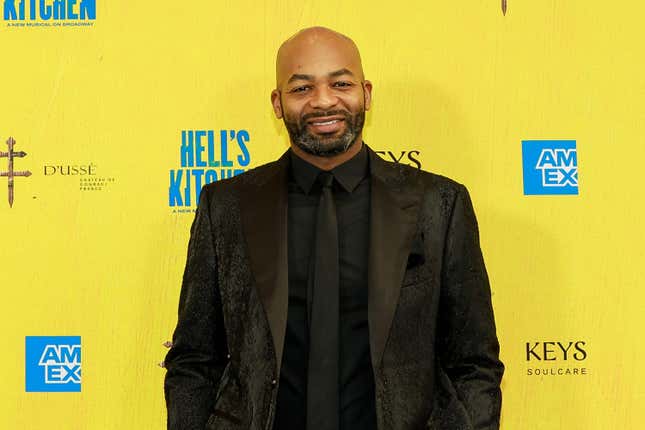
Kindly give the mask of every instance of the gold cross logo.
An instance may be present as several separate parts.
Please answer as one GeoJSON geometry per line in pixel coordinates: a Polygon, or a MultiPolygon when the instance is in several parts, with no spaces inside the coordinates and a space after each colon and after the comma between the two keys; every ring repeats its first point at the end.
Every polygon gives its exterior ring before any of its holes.
{"type": "Polygon", "coordinates": [[[31,175],[31,171],[14,171],[13,164],[14,158],[19,157],[21,158],[27,155],[25,151],[14,151],[13,149],[16,142],[11,136],[7,141],[8,152],[0,152],[0,157],[8,157],[8,170],[5,172],[0,171],[0,177],[8,176],[8,196],[9,206],[12,207],[14,199],[14,178],[22,176],[27,177],[31,175]]]}

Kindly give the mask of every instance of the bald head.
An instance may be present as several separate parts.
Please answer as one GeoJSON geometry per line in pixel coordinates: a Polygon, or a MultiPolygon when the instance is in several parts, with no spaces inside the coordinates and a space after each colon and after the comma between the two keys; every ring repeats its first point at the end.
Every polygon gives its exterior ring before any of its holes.
{"type": "Polygon", "coordinates": [[[324,170],[329,170],[354,156],[361,149],[362,133],[366,111],[370,109],[372,84],[364,78],[360,55],[355,43],[346,36],[324,27],[313,27],[302,30],[283,43],[278,50],[276,65],[276,87],[271,93],[271,101],[276,118],[283,119],[291,140],[291,147],[295,154],[324,170]]]}
{"type": "Polygon", "coordinates": [[[294,75],[314,75],[318,72],[330,68],[336,70],[348,69],[358,80],[363,81],[364,77],[359,50],[353,40],[342,34],[324,27],[310,27],[300,31],[282,43],[278,51],[276,61],[276,87],[279,91],[294,75]]]}

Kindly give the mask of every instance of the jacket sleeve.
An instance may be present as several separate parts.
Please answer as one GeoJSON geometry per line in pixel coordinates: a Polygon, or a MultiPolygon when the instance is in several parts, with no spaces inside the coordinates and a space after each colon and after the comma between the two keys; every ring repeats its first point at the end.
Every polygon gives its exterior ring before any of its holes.
{"type": "Polygon", "coordinates": [[[464,186],[459,185],[455,198],[446,235],[439,314],[439,331],[438,336],[441,366],[451,382],[471,421],[474,430],[498,430],[501,408],[501,392],[500,385],[504,369],[503,365],[499,358],[499,347],[494,319],[489,282],[480,247],[478,227],[472,204],[468,192],[464,186]]]}
{"type": "Polygon", "coordinates": [[[190,232],[187,257],[182,283],[178,309],[178,321],[173,336],[173,344],[165,359],[166,374],[164,388],[167,411],[167,430],[203,430],[213,409],[218,384],[226,363],[226,345],[217,275],[216,256],[210,214],[210,208],[207,189],[203,188],[200,194],[200,200],[190,232]]]}

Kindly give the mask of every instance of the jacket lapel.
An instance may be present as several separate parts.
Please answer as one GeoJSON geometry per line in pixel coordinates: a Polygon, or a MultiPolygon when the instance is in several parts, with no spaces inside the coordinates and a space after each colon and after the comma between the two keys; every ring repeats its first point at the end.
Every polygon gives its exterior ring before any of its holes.
{"type": "Polygon", "coordinates": [[[288,257],[287,234],[287,172],[289,164],[287,150],[273,166],[267,166],[265,172],[259,172],[257,177],[245,184],[240,193],[240,206],[243,229],[252,270],[259,296],[265,311],[272,337],[276,361],[276,375],[279,374],[281,364],[288,309],[288,257]]]}
{"type": "Polygon", "coordinates": [[[368,318],[372,364],[375,369],[380,367],[383,354],[398,301],[408,255],[410,251],[416,227],[422,193],[422,187],[414,170],[403,168],[384,161],[368,147],[370,158],[371,180],[370,237],[368,264],[368,318]]]}
{"type": "MultiPolygon", "coordinates": [[[[370,239],[368,262],[368,318],[372,364],[375,369],[380,367],[383,354],[398,301],[406,264],[416,227],[422,188],[413,170],[401,168],[384,161],[367,146],[370,159],[371,180],[370,239]]],[[[244,184],[240,194],[240,206],[243,229],[257,290],[266,314],[272,336],[276,362],[276,375],[281,367],[288,308],[287,181],[288,165],[288,151],[272,167],[268,167],[257,179],[244,184]]]]}

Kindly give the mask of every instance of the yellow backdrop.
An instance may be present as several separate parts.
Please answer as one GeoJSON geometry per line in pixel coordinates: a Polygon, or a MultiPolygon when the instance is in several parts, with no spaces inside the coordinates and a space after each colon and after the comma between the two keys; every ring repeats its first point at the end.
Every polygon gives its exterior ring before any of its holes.
{"type": "MultiPolygon", "coordinates": [[[[502,429],[640,429],[645,418],[642,328],[645,322],[642,271],[645,264],[641,165],[645,157],[645,58],[643,51],[645,7],[641,1],[558,0],[509,0],[505,17],[499,0],[373,2],[369,1],[148,1],[96,0],[96,19],[77,25],[53,25],[51,20],[1,21],[0,152],[11,135],[26,156],[14,160],[14,171],[30,170],[31,177],[15,177],[13,208],[8,205],[7,177],[0,177],[2,329],[0,429],[163,429],[166,420],[162,386],[165,371],[157,366],[167,352],[161,343],[172,336],[193,206],[169,206],[181,164],[182,131],[213,131],[213,154],[203,137],[205,151],[221,161],[220,130],[224,130],[233,169],[246,169],[274,159],[287,148],[287,134],[270,109],[269,96],[274,84],[274,54],[281,41],[302,27],[324,24],[354,37],[362,52],[366,75],[374,83],[374,102],[366,124],[365,141],[376,149],[414,165],[452,177],[468,186],[477,210],[506,370],[502,429]],[[81,393],[34,393],[25,391],[25,336],[81,335],[83,380],[81,393]],[[577,141],[580,185],[578,196],[524,196],[522,186],[522,139],[568,139],[577,141]],[[246,132],[247,158],[231,134],[246,132]],[[566,361],[561,350],[571,345],[566,361]]],[[[0,158],[0,171],[7,171],[7,158],[0,158]]]]}

